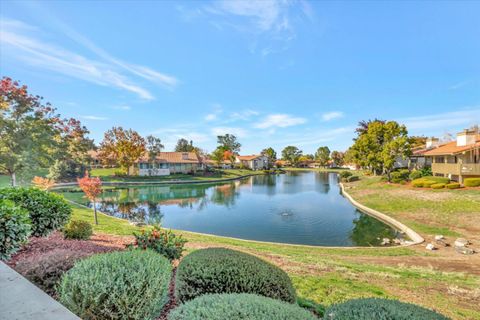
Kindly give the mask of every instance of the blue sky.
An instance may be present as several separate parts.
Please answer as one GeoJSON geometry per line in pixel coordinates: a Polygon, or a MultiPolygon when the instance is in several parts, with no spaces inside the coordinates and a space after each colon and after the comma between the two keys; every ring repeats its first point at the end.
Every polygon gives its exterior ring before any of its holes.
{"type": "Polygon", "coordinates": [[[220,1],[194,2],[90,1],[0,2],[0,75],[14,78],[29,86],[32,93],[41,95],[59,109],[61,115],[77,117],[91,130],[91,136],[99,143],[104,131],[115,125],[135,129],[144,135],[153,134],[161,138],[169,151],[178,138],[184,137],[210,152],[216,146],[216,134],[232,133],[237,135],[243,145],[241,154],[256,153],[270,145],[280,152],[286,145],[296,145],[307,153],[312,153],[321,145],[343,151],[350,145],[356,123],[360,120],[378,118],[398,121],[406,124],[411,134],[443,135],[480,122],[480,2],[392,2],[220,1]]]}

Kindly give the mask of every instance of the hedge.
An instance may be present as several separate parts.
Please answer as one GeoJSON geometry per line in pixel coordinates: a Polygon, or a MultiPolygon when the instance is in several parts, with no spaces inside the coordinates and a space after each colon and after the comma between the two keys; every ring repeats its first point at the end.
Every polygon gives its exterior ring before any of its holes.
{"type": "Polygon", "coordinates": [[[408,169],[400,169],[402,170],[395,171],[390,174],[392,182],[395,183],[400,183],[403,181],[407,181],[409,178],[410,173],[408,169]]]}
{"type": "Polygon", "coordinates": [[[311,313],[296,305],[269,298],[251,294],[207,294],[194,299],[183,304],[172,311],[169,315],[167,320],[223,320],[227,319],[232,320],[313,320],[318,319],[311,313]]]}
{"type": "Polygon", "coordinates": [[[175,287],[175,294],[178,299],[183,302],[193,299],[198,296],[209,293],[249,293],[256,294],[292,303],[296,301],[295,291],[287,274],[279,268],[263,260],[248,254],[224,248],[209,248],[195,251],[182,259],[177,269],[175,287]]]}
{"type": "Polygon", "coordinates": [[[418,179],[422,177],[422,172],[418,170],[414,170],[416,171],[412,171],[409,176],[409,179],[412,180],[418,179]]]}
{"type": "Polygon", "coordinates": [[[450,181],[448,178],[432,176],[426,176],[412,181],[412,185],[415,187],[424,187],[428,188],[432,186],[434,184],[442,183],[446,184],[450,181]]]}
{"type": "Polygon", "coordinates": [[[344,170],[346,171],[342,171],[339,173],[339,177],[342,179],[345,179],[353,175],[352,172],[348,171],[344,170]]]}
{"type": "Polygon", "coordinates": [[[12,201],[0,199],[0,260],[8,260],[12,254],[19,250],[22,245],[26,243],[31,232],[30,218],[26,210],[15,205],[12,201]]]}
{"type": "Polygon", "coordinates": [[[445,185],[445,187],[449,189],[457,189],[461,187],[459,183],[455,182],[452,182],[445,185]]]}
{"type": "Polygon", "coordinates": [[[60,302],[77,315],[84,320],[101,319],[154,319],[159,316],[162,309],[166,303],[169,284],[171,278],[172,268],[168,259],[150,250],[128,250],[130,251],[116,252],[96,255],[84,260],[79,261],[62,279],[58,292],[60,297],[60,302]]]}
{"type": "Polygon", "coordinates": [[[32,236],[47,236],[53,231],[60,229],[68,222],[72,212],[72,209],[62,196],[57,194],[44,191],[34,188],[4,188],[0,190],[0,199],[7,199],[13,201],[16,205],[21,207],[28,211],[32,226],[32,236]]]}
{"type": "Polygon", "coordinates": [[[480,178],[465,178],[464,181],[464,185],[467,187],[476,187],[480,186],[480,178]]]}
{"type": "Polygon", "coordinates": [[[359,176],[353,175],[346,178],[347,183],[348,182],[354,182],[359,180],[359,176]]]}
{"type": "Polygon", "coordinates": [[[436,184],[432,184],[431,187],[433,189],[442,189],[447,185],[444,183],[434,183],[436,184]]]}
{"type": "Polygon", "coordinates": [[[363,298],[361,299],[355,299],[342,303],[333,305],[326,309],[324,319],[333,320],[368,320],[372,319],[379,320],[448,320],[448,318],[440,314],[420,306],[408,303],[404,303],[396,300],[381,299],[375,298],[363,298]]]}

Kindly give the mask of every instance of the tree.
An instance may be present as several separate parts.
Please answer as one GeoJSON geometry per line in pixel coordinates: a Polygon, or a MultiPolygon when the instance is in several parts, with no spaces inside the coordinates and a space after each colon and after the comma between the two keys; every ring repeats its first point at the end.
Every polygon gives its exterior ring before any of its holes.
{"type": "Polygon", "coordinates": [[[369,123],[367,131],[359,135],[355,141],[354,145],[349,150],[349,155],[356,164],[369,169],[375,174],[382,173],[386,173],[390,180],[390,173],[394,166],[395,159],[399,157],[404,158],[410,154],[410,142],[408,137],[408,133],[404,125],[400,125],[394,121],[377,121],[369,123]]]}
{"type": "Polygon", "coordinates": [[[97,197],[102,193],[101,184],[101,180],[97,177],[90,177],[87,170],[83,178],[77,178],[78,184],[89,200],[92,201],[93,205],[94,212],[95,224],[98,225],[96,202],[97,197]]]}
{"type": "Polygon", "coordinates": [[[226,160],[230,161],[232,168],[234,164],[236,159],[236,155],[231,151],[229,150],[225,150],[223,153],[223,159],[226,160]]]}
{"type": "Polygon", "coordinates": [[[51,179],[43,178],[44,177],[35,176],[32,180],[32,184],[36,185],[34,186],[42,190],[47,191],[51,189],[55,184],[55,181],[51,179]]]}
{"type": "Polygon", "coordinates": [[[129,169],[146,151],[145,140],[135,131],[131,129],[125,130],[121,127],[114,127],[106,132],[105,132],[103,141],[101,142],[99,156],[103,162],[107,162],[113,159],[122,169],[126,170],[129,175],[130,173],[129,169]]]}
{"type": "Polygon", "coordinates": [[[225,151],[230,151],[234,154],[236,155],[240,152],[241,145],[237,140],[236,136],[235,136],[231,134],[226,134],[222,136],[217,136],[217,142],[224,150],[225,151]]]}
{"type": "Polygon", "coordinates": [[[365,133],[367,132],[368,128],[371,123],[379,122],[382,124],[383,124],[387,121],[375,118],[374,120],[370,120],[370,119],[366,121],[364,120],[358,122],[358,126],[355,130],[359,137],[360,136],[365,133]]]}
{"type": "Polygon", "coordinates": [[[331,155],[330,156],[336,167],[342,167],[344,164],[344,159],[345,155],[343,152],[337,151],[332,151],[331,155]]]}
{"type": "Polygon", "coordinates": [[[219,166],[220,166],[224,160],[224,152],[225,152],[222,148],[218,147],[215,151],[213,151],[210,157],[214,160],[218,167],[219,166]]]}
{"type": "Polygon", "coordinates": [[[149,161],[152,162],[157,158],[161,151],[164,147],[162,143],[161,144],[161,139],[153,136],[154,135],[150,135],[146,137],[146,147],[148,154],[149,161]]]}
{"type": "Polygon", "coordinates": [[[261,154],[267,157],[268,164],[268,168],[271,168],[277,159],[277,155],[274,149],[270,147],[269,148],[263,149],[261,152],[261,154]]]}
{"type": "Polygon", "coordinates": [[[412,148],[421,147],[425,148],[426,144],[427,137],[423,136],[412,136],[408,139],[410,139],[410,141],[412,148]]]}
{"type": "Polygon", "coordinates": [[[29,94],[25,85],[20,86],[19,83],[7,77],[3,77],[0,83],[0,172],[5,172],[10,176],[12,186],[17,186],[17,173],[21,172],[27,169],[31,170],[40,167],[47,167],[53,160],[52,156],[57,146],[57,141],[55,138],[58,132],[56,126],[60,121],[55,109],[49,103],[43,104],[41,97],[29,94]]]}
{"type": "Polygon", "coordinates": [[[296,147],[294,146],[286,146],[282,151],[282,158],[287,161],[289,161],[292,166],[297,166],[299,159],[303,152],[296,147]]]}
{"type": "Polygon", "coordinates": [[[315,158],[319,163],[321,166],[325,167],[330,159],[330,151],[328,147],[327,146],[323,146],[318,148],[315,154],[315,158]]]}
{"type": "Polygon", "coordinates": [[[177,141],[177,143],[175,149],[176,152],[194,152],[195,148],[192,141],[188,142],[186,139],[182,138],[177,141]]]}

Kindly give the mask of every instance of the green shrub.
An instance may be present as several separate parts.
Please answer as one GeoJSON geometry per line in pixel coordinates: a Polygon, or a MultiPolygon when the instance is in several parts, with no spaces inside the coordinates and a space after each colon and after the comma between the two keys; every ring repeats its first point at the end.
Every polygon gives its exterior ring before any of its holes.
{"type": "Polygon", "coordinates": [[[433,189],[442,189],[447,185],[444,183],[434,183],[436,184],[432,184],[431,187],[433,189]]]}
{"type": "Polygon", "coordinates": [[[348,171],[344,170],[346,171],[341,171],[339,174],[340,179],[345,179],[353,175],[352,172],[348,171]]]}
{"type": "Polygon", "coordinates": [[[445,185],[445,187],[449,189],[456,189],[460,188],[460,184],[455,182],[452,182],[445,185]]]}
{"type": "Polygon", "coordinates": [[[318,319],[312,314],[296,305],[287,303],[269,298],[256,295],[242,293],[244,294],[209,294],[201,296],[191,301],[186,302],[175,309],[168,315],[168,320],[222,320],[226,319],[233,320],[313,320],[318,319]]]}
{"type": "Polygon", "coordinates": [[[169,261],[165,258],[150,250],[129,250],[129,251],[100,254],[80,261],[68,272],[63,277],[58,291],[61,303],[84,320],[95,319],[153,319],[159,316],[161,310],[167,301],[167,295],[172,269],[169,261]]]}
{"type": "Polygon", "coordinates": [[[91,224],[85,221],[75,220],[71,221],[64,227],[63,232],[65,239],[67,239],[88,240],[91,236],[93,234],[93,230],[91,224]]]}
{"type": "Polygon", "coordinates": [[[352,182],[357,181],[359,180],[359,176],[353,175],[346,178],[347,183],[348,182],[352,182]]]}
{"type": "Polygon", "coordinates": [[[298,297],[297,300],[297,304],[301,307],[308,310],[318,316],[321,317],[323,316],[325,311],[325,307],[324,306],[313,301],[305,298],[298,297]]]}
{"type": "Polygon", "coordinates": [[[422,172],[418,170],[414,170],[416,171],[412,171],[409,175],[409,179],[412,180],[418,179],[422,177],[422,172]]]}
{"type": "Polygon", "coordinates": [[[158,226],[154,226],[153,230],[142,230],[141,233],[134,233],[136,240],[132,247],[136,247],[142,249],[151,249],[160,254],[164,256],[170,260],[178,259],[181,257],[184,250],[184,246],[187,241],[180,236],[175,235],[171,230],[166,230],[162,229],[158,226]]]}
{"type": "Polygon", "coordinates": [[[183,258],[177,269],[175,291],[176,297],[183,302],[194,298],[203,294],[212,293],[250,293],[257,294],[293,303],[295,300],[295,291],[288,276],[284,271],[273,265],[252,255],[224,248],[210,248],[196,251],[183,258]]]}
{"type": "Polygon", "coordinates": [[[469,187],[476,187],[480,186],[480,178],[467,178],[465,179],[464,180],[464,186],[469,187]]]}
{"type": "Polygon", "coordinates": [[[30,219],[27,211],[26,210],[15,205],[13,201],[0,199],[0,260],[8,260],[12,254],[19,250],[21,246],[27,242],[31,232],[31,228],[30,219]]]}
{"type": "Polygon", "coordinates": [[[76,251],[64,249],[58,249],[46,253],[39,258],[37,257],[28,258],[21,261],[15,266],[15,269],[38,287],[51,296],[56,296],[56,288],[63,274],[72,268],[77,260],[78,260],[85,255],[76,251]]]}
{"type": "Polygon", "coordinates": [[[423,168],[419,170],[421,172],[422,176],[422,177],[431,176],[433,175],[431,168],[432,167],[423,167],[423,168]]]}
{"type": "Polygon", "coordinates": [[[0,190],[0,199],[7,199],[13,201],[17,205],[27,210],[30,216],[32,227],[32,236],[45,236],[49,234],[53,231],[62,228],[68,221],[71,215],[72,211],[69,205],[61,195],[40,190],[36,188],[5,188],[0,190]]]}
{"type": "Polygon", "coordinates": [[[400,169],[402,170],[395,171],[390,174],[391,180],[392,182],[396,183],[400,183],[403,181],[407,181],[409,177],[410,173],[408,169],[400,169]]]}
{"type": "Polygon", "coordinates": [[[368,320],[372,319],[383,320],[448,320],[448,318],[431,310],[409,303],[405,303],[395,300],[371,298],[364,298],[362,299],[355,299],[342,303],[330,306],[325,312],[325,319],[332,320],[368,320]]]}
{"type": "Polygon", "coordinates": [[[412,181],[412,185],[415,187],[424,187],[429,188],[434,184],[442,183],[446,184],[450,181],[448,178],[432,176],[426,176],[428,177],[423,177],[412,181]]]}

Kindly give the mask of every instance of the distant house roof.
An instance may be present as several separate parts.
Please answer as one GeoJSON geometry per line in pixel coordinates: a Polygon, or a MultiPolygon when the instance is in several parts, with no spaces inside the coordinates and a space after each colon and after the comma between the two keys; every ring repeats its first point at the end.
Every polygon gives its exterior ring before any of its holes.
{"type": "MultiPolygon", "coordinates": [[[[200,163],[200,161],[196,153],[192,152],[162,152],[158,154],[156,158],[156,162],[165,163],[200,163]]],[[[149,156],[145,155],[144,156],[140,158],[137,162],[148,162],[148,157],[149,156]]]]}
{"type": "Polygon", "coordinates": [[[243,161],[250,161],[258,158],[262,156],[263,155],[247,155],[243,156],[237,156],[237,159],[243,161]]]}
{"type": "Polygon", "coordinates": [[[98,160],[98,156],[99,152],[95,150],[91,150],[87,151],[87,153],[91,158],[96,160],[97,158],[98,160]]]}
{"type": "Polygon", "coordinates": [[[445,144],[438,147],[425,152],[424,155],[428,156],[443,155],[451,155],[460,153],[465,151],[472,150],[476,148],[480,148],[480,141],[478,140],[473,144],[462,146],[457,146],[457,141],[453,141],[445,144]]]}

